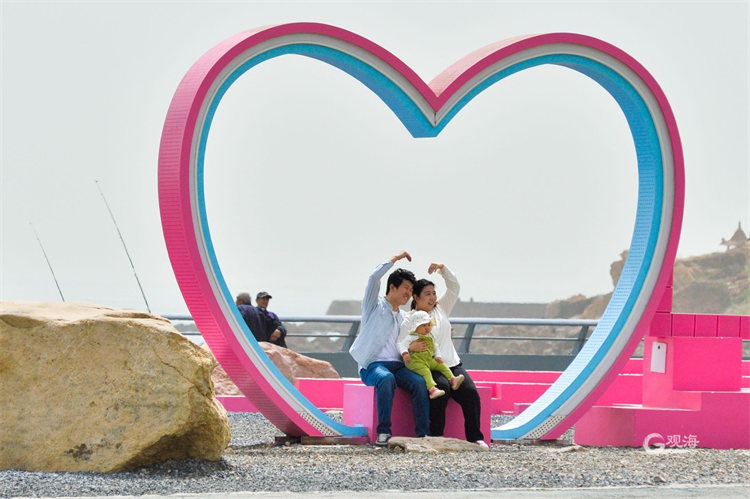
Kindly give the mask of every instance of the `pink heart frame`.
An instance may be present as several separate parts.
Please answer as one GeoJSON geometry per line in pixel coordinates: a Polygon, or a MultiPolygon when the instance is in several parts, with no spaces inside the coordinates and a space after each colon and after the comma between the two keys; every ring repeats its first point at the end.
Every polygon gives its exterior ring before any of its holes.
{"type": "Polygon", "coordinates": [[[248,399],[284,433],[294,436],[365,436],[365,428],[347,426],[333,421],[304,398],[271,363],[239,315],[220,270],[209,234],[203,191],[204,150],[214,112],[227,89],[242,74],[263,61],[287,54],[305,55],[342,69],[370,88],[389,106],[414,137],[436,137],[464,105],[486,88],[513,73],[543,64],[562,65],[587,75],[604,87],[620,105],[630,126],[638,158],[638,208],[629,254],[612,298],[590,339],[564,373],[539,399],[512,421],[492,430],[492,440],[557,438],[587,410],[621,369],[646,332],[666,286],[670,284],[682,221],[684,190],[683,156],[676,123],[667,99],[653,77],[631,56],[604,41],[578,34],[556,33],[515,37],[479,49],[450,66],[428,84],[391,53],[361,36],[333,26],[313,23],[295,23],[261,28],[235,35],[212,48],[191,67],[179,85],[167,113],[159,153],[159,199],[164,236],[175,276],[197,327],[221,365],[248,399]]]}

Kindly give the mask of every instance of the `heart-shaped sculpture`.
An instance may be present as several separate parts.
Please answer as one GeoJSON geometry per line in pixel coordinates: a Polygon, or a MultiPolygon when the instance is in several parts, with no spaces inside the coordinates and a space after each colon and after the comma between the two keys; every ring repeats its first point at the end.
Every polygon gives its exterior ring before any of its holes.
{"type": "Polygon", "coordinates": [[[492,439],[555,438],[572,425],[597,398],[631,355],[648,327],[671,276],[681,226],[684,191],[683,159],[677,126],[666,98],[654,79],[637,61],[612,45],[584,35],[565,33],[523,36],[492,44],[466,56],[427,84],[390,52],[355,34],[333,26],[311,23],[297,23],[261,28],[233,36],[205,53],[189,70],[176,91],[165,120],[159,155],[159,194],[163,231],[175,276],[196,325],[219,362],[247,398],[280,430],[292,436],[365,436],[366,429],[338,424],[316,408],[277,370],[254,339],[237,310],[219,268],[210,238],[203,192],[204,151],[212,117],[224,93],[239,76],[261,62],[285,54],[306,55],[342,69],[370,88],[389,106],[414,137],[435,137],[455,114],[477,94],[503,78],[520,70],[545,64],[563,65],[593,78],[613,96],[625,114],[632,133],[638,160],[638,199],[635,227],[627,260],[611,300],[590,339],[558,380],[533,404],[511,422],[492,430],[492,439]]]}

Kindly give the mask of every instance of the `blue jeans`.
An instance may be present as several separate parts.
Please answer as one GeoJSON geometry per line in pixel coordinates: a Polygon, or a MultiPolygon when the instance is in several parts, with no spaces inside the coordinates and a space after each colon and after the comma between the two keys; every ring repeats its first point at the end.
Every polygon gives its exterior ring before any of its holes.
{"type": "Polygon", "coordinates": [[[366,368],[360,370],[360,376],[365,385],[375,387],[378,418],[377,434],[384,433],[391,434],[391,414],[395,392],[397,386],[407,391],[411,397],[415,422],[415,432],[418,437],[429,435],[429,400],[425,382],[422,377],[406,368],[403,362],[397,361],[379,361],[372,363],[366,368]]]}

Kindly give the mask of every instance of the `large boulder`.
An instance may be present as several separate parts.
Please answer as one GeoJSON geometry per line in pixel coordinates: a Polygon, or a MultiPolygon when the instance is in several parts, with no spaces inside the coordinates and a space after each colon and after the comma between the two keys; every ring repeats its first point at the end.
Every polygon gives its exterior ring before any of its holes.
{"type": "MultiPolygon", "coordinates": [[[[330,362],[315,359],[268,342],[259,343],[271,360],[287,379],[293,383],[296,378],[340,378],[339,374],[330,362]]],[[[232,381],[221,365],[217,364],[212,374],[212,378],[217,396],[242,396],[241,391],[232,381]]],[[[205,350],[209,350],[208,346],[204,345],[205,350]]]]}
{"type": "Polygon", "coordinates": [[[294,382],[294,378],[340,378],[338,373],[331,363],[306,356],[293,351],[268,342],[260,342],[261,346],[270,359],[289,381],[294,382]]]}
{"type": "MultiPolygon", "coordinates": [[[[243,396],[239,389],[229,377],[225,370],[217,363],[212,373],[211,377],[214,387],[216,396],[243,396]]],[[[208,347],[203,347],[208,351],[208,347]]]]}
{"type": "Polygon", "coordinates": [[[226,411],[214,396],[211,374],[216,362],[212,356],[181,336],[166,319],[132,310],[110,308],[88,303],[49,303],[0,301],[0,468],[39,471],[87,471],[112,472],[125,470],[173,458],[219,459],[231,439],[226,411]]]}

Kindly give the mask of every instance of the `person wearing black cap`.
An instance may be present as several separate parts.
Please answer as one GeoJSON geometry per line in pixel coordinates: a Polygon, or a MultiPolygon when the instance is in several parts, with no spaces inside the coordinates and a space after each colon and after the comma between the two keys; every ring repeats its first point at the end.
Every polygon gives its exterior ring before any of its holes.
{"type": "Polygon", "coordinates": [[[272,296],[265,291],[261,291],[256,296],[256,302],[259,313],[264,322],[265,326],[267,341],[282,347],[287,348],[285,340],[287,332],[285,327],[275,313],[267,310],[268,304],[272,296]]]}
{"type": "Polygon", "coordinates": [[[252,304],[251,296],[247,292],[243,292],[238,294],[235,302],[240,312],[248,327],[257,341],[268,341],[266,321],[260,310],[252,304]]]}

